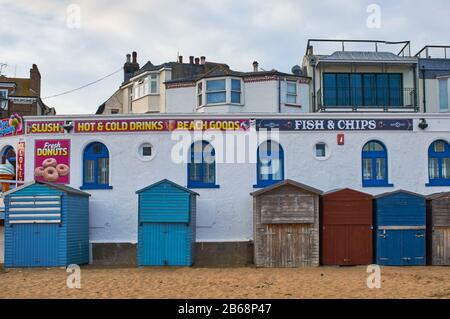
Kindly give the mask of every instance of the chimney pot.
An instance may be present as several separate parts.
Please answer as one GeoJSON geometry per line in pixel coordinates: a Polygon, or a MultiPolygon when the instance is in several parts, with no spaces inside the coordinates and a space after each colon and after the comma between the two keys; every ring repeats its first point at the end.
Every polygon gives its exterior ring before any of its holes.
{"type": "Polygon", "coordinates": [[[129,63],[131,62],[131,56],[132,55],[128,54],[126,56],[126,62],[129,63]]]}
{"type": "Polygon", "coordinates": [[[190,65],[191,64],[195,63],[194,62],[194,56],[189,56],[190,65]]]}
{"type": "Polygon", "coordinates": [[[195,59],[195,64],[199,64],[200,59],[198,57],[196,58],[195,59]]]}
{"type": "Polygon", "coordinates": [[[257,61],[254,61],[253,64],[253,72],[258,72],[258,68],[259,64],[257,61]]]}
{"type": "Polygon", "coordinates": [[[200,59],[200,64],[204,65],[206,61],[206,57],[205,56],[201,56],[200,59]]]}
{"type": "Polygon", "coordinates": [[[137,53],[138,52],[134,51],[132,53],[132,63],[137,63],[137,53]]]}
{"type": "Polygon", "coordinates": [[[180,56],[178,57],[179,63],[183,63],[183,56],[180,56]]]}

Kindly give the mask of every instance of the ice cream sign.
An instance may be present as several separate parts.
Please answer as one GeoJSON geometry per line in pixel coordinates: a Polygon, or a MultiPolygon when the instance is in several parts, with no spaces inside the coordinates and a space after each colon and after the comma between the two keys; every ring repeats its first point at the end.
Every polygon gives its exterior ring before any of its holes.
{"type": "Polygon", "coordinates": [[[50,182],[62,184],[70,184],[70,140],[35,140],[35,180],[37,181],[50,182]]]}
{"type": "Polygon", "coordinates": [[[23,133],[23,121],[21,117],[17,114],[13,114],[10,118],[6,119],[2,119],[0,122],[0,137],[19,135],[23,133]]]}

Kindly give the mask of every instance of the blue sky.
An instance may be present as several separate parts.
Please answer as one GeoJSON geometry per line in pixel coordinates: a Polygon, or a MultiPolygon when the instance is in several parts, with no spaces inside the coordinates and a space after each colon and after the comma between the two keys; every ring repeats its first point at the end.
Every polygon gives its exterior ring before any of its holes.
{"type": "MultiPolygon", "coordinates": [[[[308,38],[363,38],[389,40],[411,40],[413,54],[426,44],[450,44],[448,15],[450,4],[449,0],[415,1],[400,0],[394,1],[337,0],[272,0],[216,0],[212,1],[140,0],[81,0],[77,1],[49,0],[30,1],[20,0],[0,0],[0,62],[7,63],[6,75],[27,77],[31,64],[36,63],[41,70],[43,97],[55,94],[78,87],[115,71],[123,65],[126,54],[134,50],[138,52],[138,59],[142,66],[148,60],[155,64],[175,60],[178,52],[185,57],[206,55],[207,60],[226,63],[234,69],[242,71],[251,70],[252,61],[257,60],[262,68],[289,72],[293,65],[301,63],[308,38]],[[369,15],[367,9],[369,4],[379,4],[381,11],[381,28],[368,28],[366,22],[369,15]],[[69,28],[66,23],[73,21],[67,11],[70,4],[77,4],[80,9],[80,28],[69,28]]],[[[45,100],[47,104],[56,108],[59,114],[90,114],[118,88],[123,78],[122,72],[80,91],[57,98],[45,100]]]]}

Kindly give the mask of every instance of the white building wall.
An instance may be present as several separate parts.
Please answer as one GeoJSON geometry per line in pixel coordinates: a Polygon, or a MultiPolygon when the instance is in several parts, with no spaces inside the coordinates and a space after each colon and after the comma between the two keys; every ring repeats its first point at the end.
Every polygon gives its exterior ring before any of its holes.
{"type": "MultiPolygon", "coordinates": [[[[445,110],[440,110],[440,103],[439,80],[437,79],[427,79],[425,84],[426,88],[426,101],[427,113],[450,113],[450,107],[445,110]]],[[[421,105],[423,109],[423,79],[420,79],[420,91],[421,105]]],[[[450,97],[450,78],[448,81],[448,91],[450,97]]]]}
{"type": "MultiPolygon", "coordinates": [[[[280,141],[285,153],[285,178],[293,179],[319,189],[326,191],[341,187],[349,187],[376,195],[384,192],[404,189],[423,194],[428,194],[450,190],[450,187],[425,187],[428,180],[428,161],[427,154],[429,145],[438,138],[450,142],[450,117],[426,118],[430,126],[426,132],[419,131],[417,127],[421,115],[414,115],[415,132],[345,132],[345,146],[337,146],[336,138],[337,132],[295,132],[281,133],[280,141]],[[363,188],[361,182],[361,150],[365,143],[374,138],[384,143],[388,150],[389,182],[394,184],[394,188],[363,188]],[[325,160],[317,160],[312,153],[316,142],[324,142],[328,145],[330,156],[325,160]]],[[[110,182],[113,190],[87,190],[92,196],[90,200],[90,241],[97,243],[135,243],[137,239],[137,198],[136,191],[162,179],[167,178],[183,186],[187,186],[187,165],[174,163],[171,158],[171,152],[177,141],[171,139],[171,133],[145,133],[73,134],[26,136],[26,180],[32,180],[34,167],[34,140],[46,138],[71,138],[71,186],[78,189],[82,184],[82,154],[85,146],[94,141],[102,142],[108,147],[110,155],[110,182]],[[152,143],[156,154],[153,160],[146,162],[140,160],[137,154],[139,145],[145,142],[152,143]]],[[[198,202],[198,217],[197,242],[238,241],[245,241],[253,239],[252,210],[252,199],[250,195],[256,182],[256,163],[225,164],[217,163],[217,179],[218,189],[195,189],[200,195],[198,202]]],[[[220,140],[216,140],[213,144],[218,152],[220,140]]],[[[251,154],[256,154],[256,145],[250,149],[251,154]]],[[[314,118],[321,115],[309,115],[314,118]]],[[[344,117],[351,119],[353,115],[344,117]]],[[[192,114],[185,117],[192,118],[192,114]]]]}
{"type": "Polygon", "coordinates": [[[281,95],[279,97],[278,88],[279,80],[268,80],[270,81],[243,82],[242,101],[242,105],[229,104],[209,105],[197,109],[197,100],[196,87],[194,86],[166,89],[166,109],[167,113],[184,113],[188,112],[209,113],[280,113],[278,106],[280,97],[281,103],[281,113],[305,113],[309,112],[309,84],[298,83],[298,97],[297,106],[290,106],[286,105],[286,81],[282,80],[280,82],[281,95]]]}
{"type": "Polygon", "coordinates": [[[195,86],[188,86],[190,87],[172,88],[165,90],[166,94],[166,113],[181,113],[194,112],[197,104],[196,95],[196,90],[195,86]]]}

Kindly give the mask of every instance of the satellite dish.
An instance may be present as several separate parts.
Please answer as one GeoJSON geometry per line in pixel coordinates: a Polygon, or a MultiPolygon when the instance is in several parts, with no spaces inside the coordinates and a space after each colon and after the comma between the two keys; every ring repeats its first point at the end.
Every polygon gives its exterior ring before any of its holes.
{"type": "Polygon", "coordinates": [[[298,75],[302,75],[302,70],[300,66],[298,65],[294,65],[296,66],[293,66],[291,70],[293,74],[298,75]]]}

